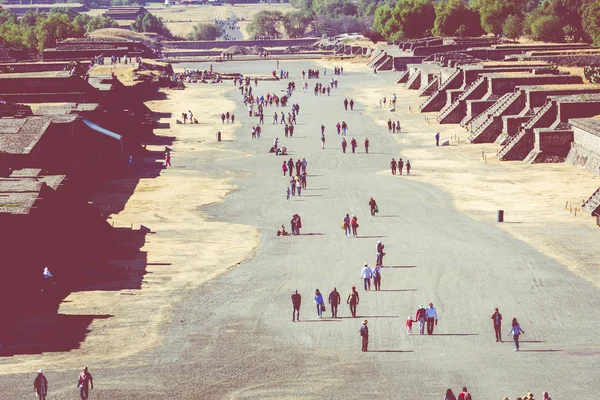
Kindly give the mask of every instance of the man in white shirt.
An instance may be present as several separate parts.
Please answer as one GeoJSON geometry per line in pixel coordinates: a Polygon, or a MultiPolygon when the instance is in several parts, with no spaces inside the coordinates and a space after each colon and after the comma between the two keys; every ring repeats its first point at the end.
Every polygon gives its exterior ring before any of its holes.
{"type": "Polygon", "coordinates": [[[427,333],[428,335],[432,335],[434,330],[434,322],[435,320],[435,325],[437,325],[438,319],[438,317],[436,309],[434,308],[432,303],[429,303],[429,307],[426,309],[427,329],[427,333]]]}
{"type": "Polygon", "coordinates": [[[364,290],[367,290],[367,285],[370,291],[372,271],[367,264],[368,263],[364,263],[364,267],[361,273],[361,277],[364,281],[364,290]]]}

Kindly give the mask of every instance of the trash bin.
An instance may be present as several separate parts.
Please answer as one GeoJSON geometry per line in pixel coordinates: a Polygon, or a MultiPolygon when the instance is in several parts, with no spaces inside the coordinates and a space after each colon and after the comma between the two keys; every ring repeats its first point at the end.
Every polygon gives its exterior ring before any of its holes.
{"type": "Polygon", "coordinates": [[[219,130],[216,134],[216,140],[220,142],[221,140],[221,133],[219,130]]]}
{"type": "Polygon", "coordinates": [[[497,221],[498,222],[503,222],[504,220],[504,210],[498,210],[497,221]]]}

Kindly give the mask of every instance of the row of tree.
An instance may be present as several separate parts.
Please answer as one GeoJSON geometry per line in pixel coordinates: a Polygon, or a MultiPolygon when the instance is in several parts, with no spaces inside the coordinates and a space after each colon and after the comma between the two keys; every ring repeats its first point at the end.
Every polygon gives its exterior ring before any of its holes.
{"type": "Polygon", "coordinates": [[[426,37],[431,35],[448,36],[479,36],[486,33],[501,35],[514,39],[527,34],[535,40],[559,42],[566,41],[589,41],[600,45],[600,0],[443,0],[439,1],[429,0],[392,0],[380,5],[376,8],[373,29],[389,41],[426,37]]]}
{"type": "MultiPolygon", "coordinates": [[[[71,38],[79,38],[92,31],[105,28],[116,28],[120,25],[110,17],[97,16],[92,17],[87,14],[79,13],[68,7],[52,7],[47,14],[36,10],[28,10],[20,20],[16,15],[10,11],[0,7],[0,44],[7,47],[32,51],[42,51],[46,48],[55,47],[56,41],[71,38]]],[[[139,32],[155,32],[167,37],[172,37],[171,33],[159,18],[148,13],[139,17],[131,26],[132,30],[139,32]]]]}

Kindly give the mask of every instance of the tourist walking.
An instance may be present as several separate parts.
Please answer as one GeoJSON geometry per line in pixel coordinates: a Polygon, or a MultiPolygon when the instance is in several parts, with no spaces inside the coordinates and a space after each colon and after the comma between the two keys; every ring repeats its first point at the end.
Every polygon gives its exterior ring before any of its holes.
{"type": "Polygon", "coordinates": [[[372,272],[370,268],[368,267],[367,263],[364,263],[364,267],[362,270],[361,275],[361,279],[363,279],[364,286],[364,290],[370,290],[371,286],[371,280],[372,272]]]}
{"type": "Polygon", "coordinates": [[[289,172],[289,176],[292,177],[294,168],[294,165],[293,158],[290,158],[287,163],[287,168],[289,172]]]}
{"type": "Polygon", "coordinates": [[[407,318],[406,322],[407,334],[412,334],[412,328],[413,322],[415,322],[410,315],[407,318]]]}
{"type": "Polygon", "coordinates": [[[420,305],[418,310],[416,312],[415,320],[419,322],[420,335],[424,335],[424,331],[426,318],[426,310],[423,305],[420,305]]]}
{"type": "Polygon", "coordinates": [[[345,109],[346,111],[348,108],[348,101],[346,97],[343,102],[345,109]]]}
{"type": "Polygon", "coordinates": [[[468,391],[466,387],[463,387],[461,393],[459,393],[458,398],[458,400],[472,400],[472,396],[471,395],[468,391]]]}
{"type": "Polygon", "coordinates": [[[356,312],[357,306],[359,303],[359,294],[356,290],[356,286],[352,286],[351,290],[347,297],[347,303],[350,307],[350,309],[352,317],[357,317],[356,312]]]}
{"type": "Polygon", "coordinates": [[[439,146],[440,135],[439,131],[437,134],[436,132],[435,138],[436,142],[436,146],[439,146]]]}
{"type": "Polygon", "coordinates": [[[456,398],[451,388],[448,388],[445,395],[444,400],[456,400],[456,398]]]}
{"type": "Polygon", "coordinates": [[[516,318],[513,318],[511,328],[508,333],[507,336],[513,335],[514,343],[516,348],[512,351],[520,351],[519,348],[519,339],[520,335],[525,333],[521,328],[516,318]]]}
{"type": "Polygon", "coordinates": [[[432,303],[429,303],[429,307],[426,309],[427,327],[427,333],[428,335],[432,335],[434,330],[434,322],[436,327],[437,326],[438,320],[438,316],[437,312],[432,303]]]}
{"type": "Polygon", "coordinates": [[[365,150],[366,153],[368,154],[369,147],[370,143],[368,138],[365,138],[364,144],[365,150]]]}
{"type": "Polygon", "coordinates": [[[384,254],[385,256],[384,249],[385,245],[380,241],[378,241],[376,245],[376,264],[379,265],[383,265],[383,260],[384,254]]]}
{"type": "Polygon", "coordinates": [[[328,302],[329,303],[331,308],[332,318],[337,318],[338,305],[340,304],[341,297],[338,291],[337,290],[335,286],[332,291],[331,291],[329,295],[328,302]]]}
{"type": "Polygon", "coordinates": [[[39,400],[45,400],[47,395],[48,385],[47,378],[44,376],[42,368],[38,370],[37,375],[34,381],[34,391],[36,395],[36,399],[39,400]]]}
{"type": "Polygon", "coordinates": [[[397,164],[399,175],[402,175],[403,170],[404,166],[404,163],[402,158],[400,158],[397,163],[397,164]]]}
{"type": "Polygon", "coordinates": [[[168,167],[172,167],[171,163],[171,159],[170,152],[166,152],[165,155],[165,168],[168,167]]]}
{"type": "Polygon", "coordinates": [[[291,295],[291,299],[293,308],[292,321],[295,322],[296,320],[299,322],[300,309],[301,303],[301,296],[298,292],[298,290],[295,290],[293,294],[291,295]]]}
{"type": "Polygon", "coordinates": [[[314,297],[314,301],[316,305],[317,311],[317,316],[318,318],[322,318],[322,313],[325,309],[324,302],[322,295],[319,290],[320,289],[316,289],[314,297]]]}
{"type": "Polygon", "coordinates": [[[387,125],[388,127],[388,132],[391,133],[392,131],[392,127],[393,121],[392,123],[391,119],[388,119],[387,125]]]}
{"type": "Polygon", "coordinates": [[[411,164],[409,160],[407,160],[405,165],[406,167],[406,169],[407,175],[410,175],[411,168],[411,164]]]}
{"type": "Polygon", "coordinates": [[[302,184],[298,178],[295,183],[296,187],[296,190],[299,197],[301,196],[302,186],[302,184]]]}
{"type": "Polygon", "coordinates": [[[355,102],[351,99],[349,103],[351,110],[353,110],[354,103],[355,102]]]}
{"type": "Polygon", "coordinates": [[[93,382],[93,378],[89,371],[87,365],[79,375],[78,381],[78,385],[80,392],[80,396],[82,400],[87,400],[89,396],[89,390],[94,388],[93,382]]]}
{"type": "Polygon", "coordinates": [[[372,216],[374,216],[377,211],[378,213],[378,207],[376,202],[371,196],[368,204],[370,207],[370,211],[372,216]]]}
{"type": "Polygon", "coordinates": [[[392,175],[396,175],[396,171],[397,163],[393,157],[392,160],[390,164],[390,168],[391,168],[392,175]]]}
{"type": "Polygon", "coordinates": [[[493,322],[493,326],[495,331],[496,342],[502,342],[501,332],[501,328],[502,316],[499,312],[498,308],[495,308],[491,318],[493,322]]]}
{"type": "Polygon", "coordinates": [[[354,238],[356,238],[358,237],[357,232],[359,225],[357,221],[357,217],[354,215],[353,215],[350,221],[350,223],[352,230],[352,234],[354,238]]]}
{"type": "Polygon", "coordinates": [[[283,161],[282,166],[283,176],[285,177],[288,170],[288,168],[285,161],[283,161]]]}
{"type": "Polygon", "coordinates": [[[352,149],[352,153],[356,153],[355,152],[357,145],[357,140],[356,142],[355,138],[352,138],[350,142],[351,148],[352,149]]]}
{"type": "Polygon", "coordinates": [[[343,218],[342,227],[343,228],[345,233],[345,237],[348,238],[350,237],[351,227],[350,225],[351,221],[348,213],[347,215],[343,218]]]}
{"type": "Polygon", "coordinates": [[[341,145],[343,153],[346,153],[347,143],[346,139],[344,137],[341,142],[341,145]]]}
{"type": "Polygon", "coordinates": [[[324,149],[325,143],[325,136],[323,132],[321,135],[321,137],[322,147],[320,148],[324,149]]]}
{"type": "Polygon", "coordinates": [[[380,288],[381,282],[381,267],[378,263],[373,270],[372,273],[373,280],[374,286],[376,291],[381,290],[380,288]]]}
{"type": "Polygon", "coordinates": [[[362,352],[367,352],[368,350],[369,332],[367,324],[369,323],[366,319],[362,321],[362,324],[360,330],[360,334],[362,338],[362,352]]]}

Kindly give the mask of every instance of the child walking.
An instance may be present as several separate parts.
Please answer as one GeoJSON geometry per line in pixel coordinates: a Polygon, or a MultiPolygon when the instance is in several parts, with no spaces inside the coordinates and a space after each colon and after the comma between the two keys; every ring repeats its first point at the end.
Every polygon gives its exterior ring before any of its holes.
{"type": "Polygon", "coordinates": [[[289,187],[287,187],[286,194],[286,199],[289,200],[290,198],[291,191],[289,187]]]}
{"type": "Polygon", "coordinates": [[[412,334],[412,326],[413,322],[415,322],[410,315],[409,315],[406,322],[407,334],[412,334]]]}

